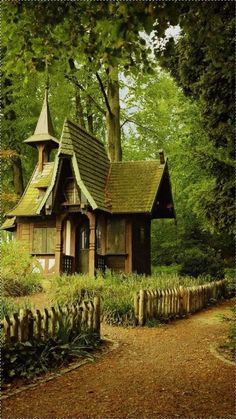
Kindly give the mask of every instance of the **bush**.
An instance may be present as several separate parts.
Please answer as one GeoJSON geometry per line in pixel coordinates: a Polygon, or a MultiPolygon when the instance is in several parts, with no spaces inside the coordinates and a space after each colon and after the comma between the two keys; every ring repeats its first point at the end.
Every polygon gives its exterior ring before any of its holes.
{"type": "Polygon", "coordinates": [[[42,291],[41,280],[40,275],[34,272],[35,268],[39,265],[36,259],[30,256],[25,247],[22,243],[15,241],[10,242],[1,244],[0,253],[1,251],[1,274],[3,287],[2,291],[4,296],[19,296],[26,295],[42,291]]]}
{"type": "Polygon", "coordinates": [[[1,368],[2,377],[5,384],[15,378],[25,378],[29,379],[46,371],[54,369],[79,357],[92,357],[88,354],[99,345],[100,341],[99,337],[86,330],[81,331],[78,335],[72,336],[71,331],[66,320],[65,324],[61,324],[57,338],[50,338],[45,342],[36,341],[20,343],[22,342],[12,342],[9,344],[5,344],[2,349],[1,368]]]}
{"type": "Polygon", "coordinates": [[[219,255],[215,253],[212,249],[207,249],[204,253],[204,251],[197,248],[193,248],[188,250],[184,253],[182,262],[181,267],[178,273],[183,276],[188,275],[196,278],[202,276],[209,277],[211,280],[222,279],[224,278],[224,265],[223,261],[219,255]]]}

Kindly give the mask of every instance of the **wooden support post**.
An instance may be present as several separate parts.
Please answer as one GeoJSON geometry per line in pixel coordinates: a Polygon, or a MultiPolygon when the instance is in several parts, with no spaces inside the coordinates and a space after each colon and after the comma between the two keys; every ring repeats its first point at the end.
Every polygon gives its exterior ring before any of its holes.
{"type": "Polygon", "coordinates": [[[55,273],[59,274],[62,273],[62,266],[63,248],[62,234],[63,224],[63,220],[65,217],[65,215],[58,215],[56,221],[56,237],[55,256],[55,273]]]}
{"type": "Polygon", "coordinates": [[[90,230],[89,237],[89,275],[92,277],[96,276],[95,275],[95,261],[96,241],[96,219],[94,213],[89,213],[87,214],[89,221],[89,232],[90,230]]]}

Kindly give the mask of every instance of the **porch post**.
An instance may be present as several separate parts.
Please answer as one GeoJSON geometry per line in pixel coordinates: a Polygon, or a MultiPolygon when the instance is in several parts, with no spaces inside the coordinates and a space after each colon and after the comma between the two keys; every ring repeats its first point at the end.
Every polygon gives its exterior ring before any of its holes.
{"type": "Polygon", "coordinates": [[[89,275],[93,277],[95,276],[95,260],[96,240],[96,236],[95,238],[96,232],[95,233],[96,225],[96,218],[94,214],[92,213],[87,213],[87,214],[89,221],[89,275]]]}
{"type": "Polygon", "coordinates": [[[55,273],[60,274],[62,271],[62,254],[63,250],[62,235],[62,229],[64,216],[60,215],[56,217],[56,237],[55,256],[55,273]]]}

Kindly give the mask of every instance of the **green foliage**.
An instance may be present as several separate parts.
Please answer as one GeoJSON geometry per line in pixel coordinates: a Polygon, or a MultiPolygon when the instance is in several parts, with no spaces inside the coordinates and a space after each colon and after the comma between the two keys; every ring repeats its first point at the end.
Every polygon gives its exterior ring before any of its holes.
{"type": "Polygon", "coordinates": [[[0,302],[0,318],[3,319],[3,317],[7,315],[11,315],[13,313],[18,311],[18,306],[12,301],[7,298],[2,296],[0,302]]]}
{"type": "Polygon", "coordinates": [[[223,1],[223,2],[211,2],[207,8],[203,2],[190,2],[180,5],[180,17],[181,35],[177,42],[170,38],[162,52],[161,63],[167,67],[183,89],[186,95],[192,96],[199,104],[202,117],[202,126],[207,136],[207,142],[201,146],[202,158],[198,154],[194,158],[199,166],[199,172],[203,171],[209,175],[201,183],[199,191],[199,207],[211,226],[215,231],[222,232],[227,231],[232,233],[234,226],[234,130],[235,126],[234,101],[234,35],[235,25],[234,6],[232,2],[223,1]]]}
{"type": "Polygon", "coordinates": [[[220,279],[224,279],[224,265],[222,260],[219,255],[214,253],[211,249],[207,249],[204,251],[197,248],[193,248],[186,251],[182,255],[182,262],[181,267],[178,273],[183,276],[185,275],[192,276],[196,278],[200,276],[209,276],[209,278],[213,280],[220,279]]]}
{"type": "Polygon", "coordinates": [[[1,243],[1,271],[3,291],[3,296],[19,296],[31,294],[42,291],[41,281],[41,277],[38,273],[34,273],[34,269],[38,264],[37,260],[30,256],[26,248],[22,242],[12,240],[7,243],[1,243]]]}
{"type": "Polygon", "coordinates": [[[76,358],[85,357],[90,357],[89,352],[96,348],[99,344],[99,338],[86,330],[82,330],[78,335],[72,336],[70,327],[68,327],[68,320],[64,320],[60,325],[58,338],[50,338],[45,342],[36,341],[22,343],[18,342],[16,343],[12,342],[3,346],[2,351],[2,356],[1,369],[3,381],[7,383],[8,382],[15,378],[23,378],[30,379],[36,375],[38,375],[72,361],[76,358]]]}

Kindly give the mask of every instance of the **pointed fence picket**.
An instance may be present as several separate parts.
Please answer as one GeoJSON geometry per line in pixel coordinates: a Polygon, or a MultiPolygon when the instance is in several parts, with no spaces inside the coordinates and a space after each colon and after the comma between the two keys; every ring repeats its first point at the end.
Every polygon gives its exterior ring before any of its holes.
{"type": "Polygon", "coordinates": [[[162,290],[158,289],[154,290],[144,290],[142,289],[134,294],[134,309],[135,325],[143,326],[148,320],[159,319],[165,320],[166,319],[173,319],[177,317],[182,317],[190,313],[194,313],[206,307],[210,304],[226,296],[226,286],[227,280],[219,280],[199,286],[189,287],[182,287],[162,290]]]}
{"type": "Polygon", "coordinates": [[[45,308],[43,312],[37,309],[33,311],[27,309],[22,310],[18,313],[14,313],[11,317],[5,316],[1,324],[3,338],[5,343],[16,342],[23,342],[36,340],[45,341],[50,337],[56,337],[58,332],[60,323],[64,321],[68,322],[69,326],[74,332],[75,330],[78,334],[82,328],[87,328],[90,332],[100,336],[100,297],[94,297],[93,301],[81,301],[78,303],[70,306],[60,307],[51,307],[51,309],[45,308]]]}

